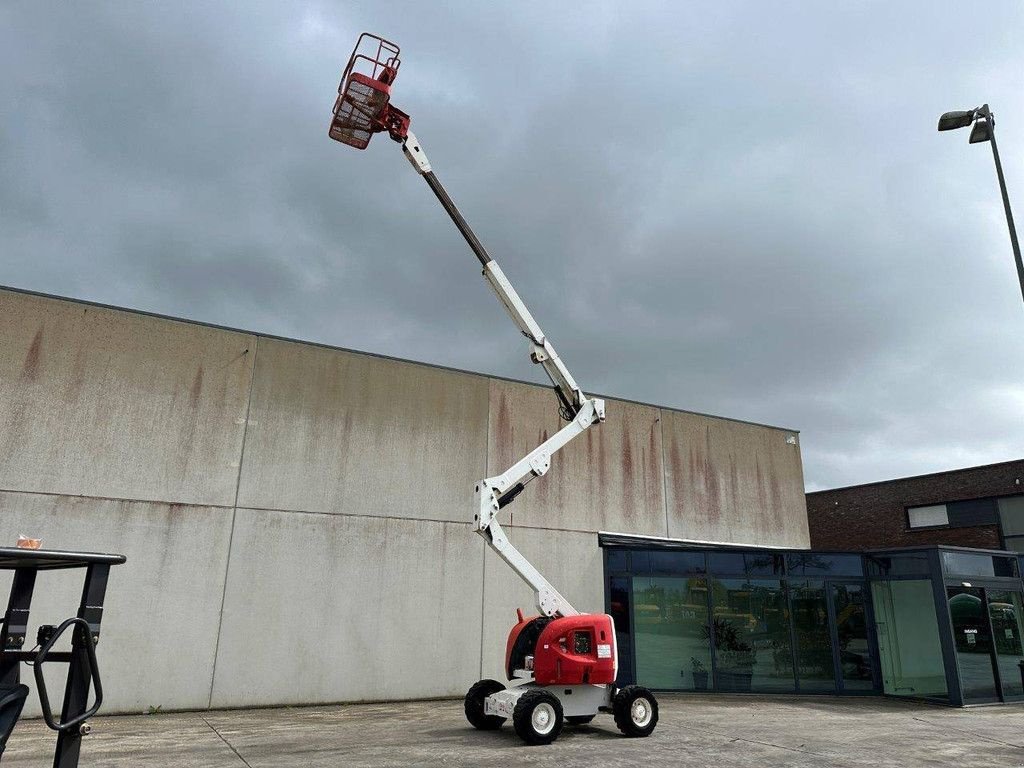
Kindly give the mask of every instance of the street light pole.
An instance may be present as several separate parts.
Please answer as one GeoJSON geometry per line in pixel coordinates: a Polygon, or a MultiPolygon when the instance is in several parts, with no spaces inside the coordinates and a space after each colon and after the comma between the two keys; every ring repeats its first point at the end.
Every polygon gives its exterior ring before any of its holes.
{"type": "MultiPolygon", "coordinates": [[[[994,117],[989,113],[988,120],[990,127],[990,140],[1006,218],[1008,227],[1022,294],[1024,299],[1024,265],[1010,205],[1008,194],[997,146],[994,128],[994,117]]],[[[988,104],[982,108],[988,113],[988,104]]]]}
{"type": "Polygon", "coordinates": [[[994,129],[995,119],[987,103],[971,110],[947,112],[939,118],[938,131],[954,130],[974,124],[968,142],[972,144],[988,141],[991,145],[1006,218],[1023,299],[1024,297],[1024,265],[1013,219],[1006,185],[996,142],[994,129]]]}

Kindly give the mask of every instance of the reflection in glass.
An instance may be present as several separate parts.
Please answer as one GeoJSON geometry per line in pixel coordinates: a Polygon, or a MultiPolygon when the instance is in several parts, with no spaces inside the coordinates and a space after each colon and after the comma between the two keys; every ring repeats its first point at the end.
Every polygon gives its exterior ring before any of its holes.
{"type": "Polygon", "coordinates": [[[886,694],[897,696],[948,698],[948,694],[931,580],[913,580],[872,582],[872,594],[884,690],[886,694]]]}
{"type": "Polygon", "coordinates": [[[789,574],[795,576],[805,575],[810,576],[818,575],[825,576],[863,576],[863,567],[861,554],[805,553],[787,554],[787,569],[789,574]]]}
{"type": "Polygon", "coordinates": [[[797,670],[801,691],[835,691],[835,679],[824,580],[790,580],[793,620],[797,649],[797,670]]]}
{"type": "Polygon", "coordinates": [[[1024,696],[1024,649],[1022,649],[1022,634],[1024,634],[1024,608],[1021,591],[999,590],[989,590],[987,595],[989,612],[994,638],[994,642],[1003,695],[1008,698],[1024,696]]]}
{"type": "Polygon", "coordinates": [[[844,690],[874,690],[873,672],[873,662],[868,637],[868,629],[865,602],[865,588],[863,584],[843,583],[832,584],[832,597],[834,606],[836,625],[836,634],[839,650],[841,675],[844,690]]]}
{"type": "Polygon", "coordinates": [[[710,629],[713,634],[716,659],[716,688],[723,691],[795,691],[788,609],[785,590],[780,580],[740,579],[712,579],[713,625],[710,629]]]}
{"type": "Polygon", "coordinates": [[[965,701],[994,700],[997,696],[992,659],[992,639],[986,614],[983,607],[983,594],[981,589],[956,587],[947,589],[949,609],[951,618],[962,692],[965,701]]]}
{"type": "Polygon", "coordinates": [[[650,570],[652,574],[677,575],[703,574],[705,570],[705,557],[703,552],[653,551],[650,554],[650,570]]]}
{"type": "Polygon", "coordinates": [[[621,687],[633,683],[632,671],[627,660],[633,658],[633,639],[630,630],[630,610],[629,577],[612,577],[609,581],[610,588],[609,593],[610,599],[609,614],[613,619],[620,662],[616,683],[621,687]]]}
{"type": "Polygon", "coordinates": [[[913,552],[890,555],[867,555],[866,559],[869,575],[875,576],[930,575],[930,566],[927,553],[921,552],[913,552]]]}
{"type": "Polygon", "coordinates": [[[628,552],[625,550],[609,548],[605,550],[606,554],[606,565],[607,571],[624,571],[628,569],[628,552]]]}
{"type": "Polygon", "coordinates": [[[732,574],[743,575],[746,570],[746,565],[743,553],[733,552],[712,551],[708,553],[708,561],[709,571],[713,573],[732,574]]]}
{"type": "Polygon", "coordinates": [[[944,569],[948,575],[976,576],[995,576],[992,555],[945,551],[941,553],[944,569]]]}
{"type": "Polygon", "coordinates": [[[711,657],[705,629],[708,623],[706,579],[702,578],[634,577],[633,583],[636,674],[638,682],[648,687],[661,689],[705,690],[709,688],[711,657]]]}

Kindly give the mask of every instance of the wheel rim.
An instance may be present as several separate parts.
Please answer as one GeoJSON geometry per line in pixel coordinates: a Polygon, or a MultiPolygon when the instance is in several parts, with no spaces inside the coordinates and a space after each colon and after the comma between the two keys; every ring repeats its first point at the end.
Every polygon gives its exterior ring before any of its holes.
{"type": "Polygon", "coordinates": [[[653,709],[650,702],[646,698],[640,697],[633,702],[630,709],[630,714],[632,722],[639,727],[646,727],[651,721],[653,714],[653,709]]]}
{"type": "Polygon", "coordinates": [[[535,707],[531,716],[531,724],[536,733],[540,735],[547,735],[554,729],[556,718],[554,709],[550,703],[542,702],[535,707]]]}

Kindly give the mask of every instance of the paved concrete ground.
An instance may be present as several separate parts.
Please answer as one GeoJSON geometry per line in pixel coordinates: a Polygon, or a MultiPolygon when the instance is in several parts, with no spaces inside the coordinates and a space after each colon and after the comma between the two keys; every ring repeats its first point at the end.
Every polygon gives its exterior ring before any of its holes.
{"type": "MultiPolygon", "coordinates": [[[[96,718],[92,735],[86,739],[81,765],[96,768],[322,768],[338,766],[560,766],[714,766],[873,766],[1000,766],[1024,766],[1024,706],[1006,706],[958,710],[872,698],[691,696],[661,694],[661,722],[651,738],[638,740],[621,738],[609,716],[600,716],[590,727],[567,728],[556,743],[543,747],[524,747],[507,724],[500,732],[476,732],[463,719],[461,701],[444,701],[96,718]]],[[[10,740],[2,768],[49,767],[52,735],[40,721],[21,722],[10,740]]]]}

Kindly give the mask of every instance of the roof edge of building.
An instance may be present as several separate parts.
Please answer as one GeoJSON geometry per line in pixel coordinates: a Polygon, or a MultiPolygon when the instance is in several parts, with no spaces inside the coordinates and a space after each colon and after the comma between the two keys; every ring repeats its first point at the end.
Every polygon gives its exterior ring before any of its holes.
{"type": "Polygon", "coordinates": [[[922,479],[953,475],[960,473],[987,469],[1020,463],[1024,463],[1024,457],[993,463],[926,473],[865,483],[807,492],[805,496],[810,496],[890,484],[922,479]]]}

